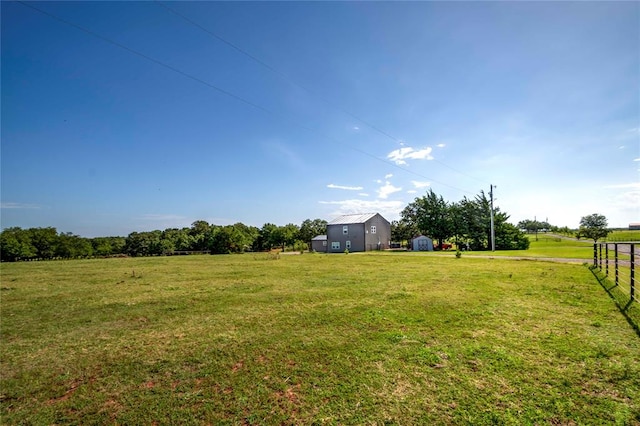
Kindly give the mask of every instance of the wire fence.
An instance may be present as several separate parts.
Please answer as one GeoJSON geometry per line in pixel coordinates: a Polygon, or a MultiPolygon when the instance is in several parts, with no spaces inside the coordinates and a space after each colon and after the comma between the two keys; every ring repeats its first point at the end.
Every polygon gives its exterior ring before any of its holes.
{"type": "Polygon", "coordinates": [[[624,293],[629,295],[630,302],[639,302],[640,300],[636,290],[635,276],[635,272],[640,254],[640,243],[630,242],[605,242],[601,243],[595,243],[593,247],[593,266],[603,272],[606,278],[612,280],[624,293]]]}

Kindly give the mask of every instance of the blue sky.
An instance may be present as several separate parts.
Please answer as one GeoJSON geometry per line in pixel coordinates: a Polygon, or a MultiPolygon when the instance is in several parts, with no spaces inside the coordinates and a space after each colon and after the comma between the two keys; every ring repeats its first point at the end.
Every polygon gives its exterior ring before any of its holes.
{"type": "Polygon", "coordinates": [[[407,204],[430,188],[450,202],[472,197],[495,184],[496,205],[511,215],[511,222],[537,217],[559,226],[577,227],[581,217],[596,212],[606,215],[610,226],[623,227],[640,219],[640,2],[285,2],[44,2],[22,3],[2,2],[2,64],[1,227],[51,227],[85,236],[124,235],[136,231],[188,226],[198,218],[220,225],[242,222],[249,225],[299,223],[308,218],[330,219],[342,213],[379,212],[392,221],[407,204]]]}

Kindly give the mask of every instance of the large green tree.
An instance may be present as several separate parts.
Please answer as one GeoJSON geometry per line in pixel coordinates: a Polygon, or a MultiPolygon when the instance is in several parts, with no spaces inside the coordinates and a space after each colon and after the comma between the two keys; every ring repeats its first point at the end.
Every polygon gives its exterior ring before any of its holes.
{"type": "Polygon", "coordinates": [[[55,256],[61,258],[71,258],[88,257],[93,255],[93,248],[89,240],[68,232],[69,233],[62,233],[58,236],[55,247],[55,256]]]}
{"type": "Polygon", "coordinates": [[[496,249],[501,250],[525,250],[529,248],[530,244],[529,238],[517,227],[507,222],[501,222],[496,226],[495,233],[495,237],[496,249]]]}
{"type": "Polygon", "coordinates": [[[126,241],[125,237],[97,237],[90,240],[92,245],[94,255],[101,256],[108,256],[116,254],[120,254],[124,253],[124,249],[126,241]]]}
{"type": "Polygon", "coordinates": [[[254,236],[258,234],[250,228],[240,223],[235,223],[237,224],[216,227],[212,235],[210,249],[212,254],[229,253],[241,253],[253,244],[254,236]]]}
{"type": "Polygon", "coordinates": [[[312,219],[307,219],[302,222],[300,227],[299,234],[299,239],[309,244],[313,238],[319,235],[326,235],[327,220],[318,219],[310,220],[312,219]]]}
{"type": "Polygon", "coordinates": [[[392,221],[390,225],[391,225],[391,237],[392,241],[401,243],[406,241],[407,245],[413,237],[417,236],[418,232],[416,228],[410,221],[403,219],[399,221],[392,221]]]}
{"type": "Polygon", "coordinates": [[[35,249],[35,257],[41,259],[50,259],[54,257],[58,236],[56,228],[50,227],[44,228],[30,228],[29,231],[31,243],[35,249]]]}
{"type": "MultiPolygon", "coordinates": [[[[414,229],[438,241],[440,245],[447,239],[454,237],[456,242],[460,246],[466,246],[473,250],[489,250],[491,239],[491,202],[483,191],[473,199],[463,198],[459,203],[447,203],[442,196],[437,195],[430,189],[426,196],[417,198],[404,209],[401,214],[402,218],[400,222],[405,222],[410,229],[414,229]]],[[[496,249],[524,249],[528,248],[529,241],[524,233],[514,226],[507,222],[509,216],[496,207],[493,212],[496,249]]]]}
{"type": "Polygon", "coordinates": [[[417,198],[404,209],[401,213],[402,219],[411,224],[420,232],[437,240],[440,247],[445,240],[453,235],[452,219],[449,210],[449,204],[444,200],[442,196],[438,196],[431,188],[425,196],[417,198]]]}
{"type": "Polygon", "coordinates": [[[285,246],[293,246],[295,242],[299,239],[300,229],[297,225],[290,223],[280,228],[280,230],[282,241],[281,243],[284,251],[285,246]]]}
{"type": "Polygon", "coordinates": [[[553,227],[549,223],[545,221],[540,221],[527,219],[519,222],[518,223],[517,227],[524,230],[529,233],[534,233],[540,231],[545,232],[551,229],[553,227]]]}
{"type": "Polygon", "coordinates": [[[31,241],[31,234],[28,230],[24,230],[19,227],[13,227],[3,230],[0,234],[0,259],[3,261],[15,261],[24,260],[36,257],[36,250],[31,241]]]}
{"type": "Polygon", "coordinates": [[[186,251],[193,250],[194,237],[190,233],[188,228],[184,228],[180,229],[176,228],[168,228],[163,231],[162,235],[162,239],[169,241],[169,243],[165,243],[165,247],[169,248],[173,248],[173,251],[186,251]]]}
{"type": "Polygon", "coordinates": [[[201,251],[208,250],[208,247],[211,243],[210,239],[212,235],[211,225],[207,222],[203,220],[199,220],[192,223],[189,233],[192,238],[192,246],[191,250],[201,251]]]}
{"type": "Polygon", "coordinates": [[[239,234],[241,242],[238,243],[238,247],[241,249],[240,251],[250,250],[258,236],[260,230],[256,227],[252,226],[248,226],[240,222],[233,224],[234,230],[239,234]]]}
{"type": "Polygon", "coordinates": [[[281,234],[278,228],[275,224],[269,223],[265,223],[261,229],[260,229],[258,237],[255,242],[255,248],[258,250],[270,250],[274,247],[279,245],[281,241],[281,234]]]}
{"type": "Polygon", "coordinates": [[[236,245],[234,243],[235,238],[233,226],[222,226],[218,227],[214,227],[211,233],[209,248],[212,254],[224,254],[232,252],[232,245],[236,245]]]}
{"type": "Polygon", "coordinates": [[[606,237],[610,231],[607,227],[609,225],[605,216],[594,212],[593,214],[582,217],[580,221],[579,234],[582,237],[593,239],[595,244],[600,238],[606,237]]]}
{"type": "Polygon", "coordinates": [[[131,232],[126,238],[125,247],[124,249],[125,253],[131,256],[147,256],[165,254],[169,252],[168,248],[161,243],[162,237],[162,231],[156,230],[155,231],[145,232],[131,232]]]}

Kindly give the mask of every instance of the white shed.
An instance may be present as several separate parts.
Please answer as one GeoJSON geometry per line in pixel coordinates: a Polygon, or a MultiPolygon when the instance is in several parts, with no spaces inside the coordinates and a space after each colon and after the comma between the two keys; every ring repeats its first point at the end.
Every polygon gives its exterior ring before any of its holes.
{"type": "Polygon", "coordinates": [[[422,235],[415,237],[412,241],[412,250],[417,251],[432,251],[434,250],[433,246],[433,242],[431,238],[422,235]]]}

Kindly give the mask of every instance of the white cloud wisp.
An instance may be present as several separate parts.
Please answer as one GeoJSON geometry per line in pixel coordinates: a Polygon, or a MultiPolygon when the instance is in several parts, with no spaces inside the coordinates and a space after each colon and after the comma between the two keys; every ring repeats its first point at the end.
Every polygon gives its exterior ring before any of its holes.
{"type": "Polygon", "coordinates": [[[411,183],[415,186],[414,187],[419,189],[422,188],[428,187],[430,186],[430,182],[422,181],[413,181],[412,179],[411,183]]]}
{"type": "Polygon", "coordinates": [[[327,188],[337,189],[346,190],[356,191],[360,191],[364,188],[361,186],[350,186],[336,185],[332,183],[327,185],[327,188]]]}
{"type": "Polygon", "coordinates": [[[384,199],[388,198],[389,195],[393,193],[401,191],[402,189],[401,187],[397,187],[393,186],[390,182],[387,181],[386,183],[377,190],[378,196],[379,198],[384,199]]]}
{"type": "Polygon", "coordinates": [[[432,148],[428,147],[419,150],[409,147],[404,147],[395,150],[389,153],[386,157],[398,165],[405,165],[408,163],[404,160],[410,159],[421,160],[431,160],[434,158],[431,156],[432,148]]]}
{"type": "Polygon", "coordinates": [[[399,200],[393,201],[371,200],[349,199],[350,200],[332,201],[319,201],[320,204],[327,205],[333,205],[338,206],[338,209],[331,214],[337,216],[348,214],[356,214],[364,212],[377,212],[384,216],[387,220],[394,220],[398,218],[400,212],[404,207],[404,203],[399,200]]]}

